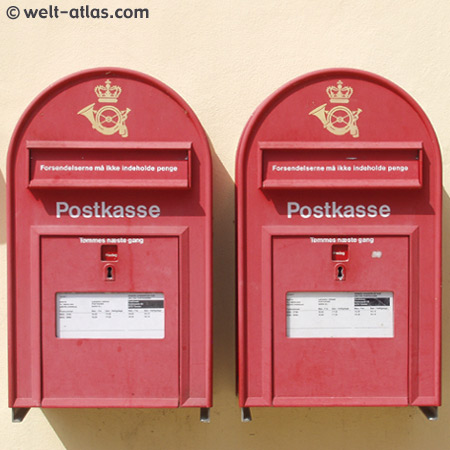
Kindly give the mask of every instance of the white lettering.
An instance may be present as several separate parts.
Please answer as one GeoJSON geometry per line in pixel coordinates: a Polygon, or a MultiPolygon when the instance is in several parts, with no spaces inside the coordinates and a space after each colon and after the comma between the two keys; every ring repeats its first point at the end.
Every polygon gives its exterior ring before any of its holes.
{"type": "MultiPolygon", "coordinates": [[[[333,217],[337,217],[336,216],[340,217],[344,217],[341,212],[342,206],[342,205],[338,207],[336,206],[336,202],[332,202],[332,213],[333,217]]],[[[349,206],[345,207],[348,208],[348,207],[349,206]]]]}
{"type": "Polygon", "coordinates": [[[113,216],[116,218],[123,218],[124,216],[124,210],[123,206],[119,205],[115,205],[113,209],[113,216]]]}
{"type": "Polygon", "coordinates": [[[297,202],[287,202],[287,218],[290,219],[296,214],[305,219],[313,217],[319,219],[324,217],[329,218],[366,218],[364,217],[374,218],[379,216],[385,218],[391,216],[391,209],[387,204],[379,206],[375,205],[341,205],[336,202],[326,202],[322,205],[317,205],[311,206],[307,205],[303,205],[297,202]]]}
{"type": "Polygon", "coordinates": [[[311,217],[312,213],[312,209],[308,206],[304,206],[300,208],[300,214],[303,218],[307,218],[311,217]],[[307,212],[304,212],[305,211],[307,212]]]}
{"type": "Polygon", "coordinates": [[[147,213],[146,207],[142,205],[139,205],[137,208],[137,215],[139,218],[143,218],[146,217],[147,213]]]}
{"type": "Polygon", "coordinates": [[[292,218],[292,214],[294,213],[298,213],[300,209],[300,205],[296,202],[288,202],[287,205],[287,216],[289,219],[292,218]]]}
{"type": "Polygon", "coordinates": [[[366,214],[365,207],[362,205],[358,205],[356,208],[356,217],[362,218],[366,216],[366,214]]]}
{"type": "Polygon", "coordinates": [[[379,212],[380,216],[385,217],[389,217],[391,213],[391,210],[389,206],[387,205],[382,205],[379,210],[379,212]]]}
{"type": "Polygon", "coordinates": [[[313,210],[314,212],[314,214],[313,214],[315,218],[322,218],[324,215],[323,207],[319,206],[314,206],[313,210]]]}
{"type": "Polygon", "coordinates": [[[157,168],[157,172],[176,172],[178,169],[178,167],[174,166],[158,166],[157,168]]]}
{"type": "Polygon", "coordinates": [[[60,218],[62,213],[64,213],[68,211],[69,207],[68,203],[64,202],[57,202],[56,205],[56,217],[59,218],[60,218]]]}
{"type": "Polygon", "coordinates": [[[388,168],[388,172],[404,172],[408,171],[408,166],[389,166],[388,168]]]}
{"type": "Polygon", "coordinates": [[[101,217],[112,217],[111,212],[110,213],[112,206],[110,205],[111,206],[106,206],[106,202],[102,202],[101,205],[101,217]]]}
{"type": "Polygon", "coordinates": [[[346,205],[344,208],[344,217],[346,218],[350,218],[355,216],[355,208],[351,205],[346,205]]]}
{"type": "Polygon", "coordinates": [[[144,242],[144,238],[128,238],[128,244],[143,244],[144,242]]]}
{"type": "MultiPolygon", "coordinates": [[[[375,205],[369,205],[367,209],[368,214],[368,217],[376,217],[377,215],[377,209],[375,205]]],[[[381,214],[381,207],[380,209],[380,216],[381,214]]]]}
{"type": "Polygon", "coordinates": [[[76,218],[80,217],[81,213],[81,208],[75,205],[74,205],[70,207],[68,211],[70,217],[72,218],[76,218]]]}
{"type": "Polygon", "coordinates": [[[160,210],[159,206],[155,205],[154,205],[149,208],[149,213],[150,217],[155,218],[159,217],[160,215],[160,210]]]}
{"type": "Polygon", "coordinates": [[[136,214],[134,206],[131,205],[127,205],[125,209],[125,216],[128,218],[132,218],[136,216],[136,214]]]}
{"type": "Polygon", "coordinates": [[[93,211],[92,206],[87,205],[82,208],[83,213],[82,214],[84,218],[89,218],[93,217],[93,211]]]}
{"type": "Polygon", "coordinates": [[[161,211],[159,205],[144,206],[146,205],[110,205],[103,201],[104,202],[95,202],[89,205],[70,205],[66,202],[56,202],[56,218],[60,218],[63,216],[68,216],[71,218],[78,218],[82,216],[84,218],[132,218],[136,217],[143,218],[149,217],[153,218],[157,218],[161,215],[161,211]]]}

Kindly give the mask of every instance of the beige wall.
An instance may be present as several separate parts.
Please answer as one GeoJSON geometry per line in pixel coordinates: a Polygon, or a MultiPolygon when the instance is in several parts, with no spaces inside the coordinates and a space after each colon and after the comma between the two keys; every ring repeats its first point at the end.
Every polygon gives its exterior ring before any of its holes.
{"type": "Polygon", "coordinates": [[[447,230],[450,225],[450,200],[446,192],[450,187],[450,3],[446,0],[151,0],[3,0],[0,9],[0,202],[5,205],[5,179],[7,146],[14,127],[24,109],[39,92],[57,79],[82,69],[101,66],[119,66],[138,70],[158,78],[181,94],[197,114],[208,134],[213,145],[215,222],[214,333],[214,404],[209,425],[199,423],[197,410],[32,410],[22,424],[11,424],[7,401],[6,282],[5,206],[0,214],[0,449],[28,450],[201,449],[309,449],[384,450],[447,449],[450,445],[449,339],[450,245],[447,230]],[[443,306],[443,405],[438,422],[428,422],[415,408],[346,408],[253,409],[254,422],[241,424],[235,391],[234,358],[234,160],[239,137],[248,118],[263,99],[288,80],[310,71],[328,67],[351,67],[372,71],[390,79],[408,91],[425,110],[434,126],[442,147],[444,166],[443,306]],[[11,4],[21,7],[43,7],[51,3],[73,8],[88,3],[93,7],[149,7],[151,16],[148,20],[27,20],[22,16],[15,20],[6,19],[5,8],[11,4]]]}

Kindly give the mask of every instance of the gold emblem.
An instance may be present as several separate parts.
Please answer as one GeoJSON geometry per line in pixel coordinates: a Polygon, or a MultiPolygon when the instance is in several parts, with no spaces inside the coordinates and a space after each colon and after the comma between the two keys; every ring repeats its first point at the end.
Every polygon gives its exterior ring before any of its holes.
{"type": "MultiPolygon", "coordinates": [[[[311,111],[308,115],[315,115],[322,123],[324,128],[333,134],[338,135],[343,135],[349,132],[355,138],[359,138],[359,130],[356,123],[362,110],[358,107],[356,111],[352,111],[345,106],[339,105],[334,107],[328,111],[325,109],[327,105],[326,103],[311,111]]],[[[339,80],[337,83],[337,87],[333,86],[329,86],[326,90],[330,99],[330,103],[337,103],[344,104],[349,103],[350,98],[353,93],[353,89],[348,86],[343,87],[343,82],[339,80]]]]}
{"type": "MultiPolygon", "coordinates": [[[[106,105],[97,110],[94,109],[95,102],[78,111],[78,114],[85,116],[92,125],[92,128],[105,135],[113,135],[118,131],[120,135],[124,138],[128,137],[128,130],[125,124],[128,114],[131,110],[128,108],[122,111],[116,107],[111,105],[106,105]]],[[[98,98],[98,103],[117,103],[122,90],[119,86],[111,86],[111,80],[106,80],[105,85],[97,85],[94,90],[98,98]]]]}

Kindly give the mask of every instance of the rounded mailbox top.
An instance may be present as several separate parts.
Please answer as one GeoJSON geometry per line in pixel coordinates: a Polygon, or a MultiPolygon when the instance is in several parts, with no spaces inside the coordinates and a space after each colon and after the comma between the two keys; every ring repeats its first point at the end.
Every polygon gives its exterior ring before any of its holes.
{"type": "Polygon", "coordinates": [[[154,141],[187,141],[196,143],[195,150],[203,158],[210,159],[209,144],[205,133],[199,121],[187,103],[174,91],[166,85],[153,77],[131,70],[119,68],[96,68],[82,71],[61,79],[44,90],[28,107],[17,124],[11,141],[8,159],[10,164],[14,159],[23,138],[29,141],[74,141],[119,142],[154,141]]]}
{"type": "Polygon", "coordinates": [[[430,122],[418,103],[405,91],[387,79],[371,73],[354,69],[326,69],[301,76],[289,82],[276,91],[259,106],[247,124],[240,140],[237,158],[238,178],[242,173],[242,169],[248,153],[255,143],[272,141],[323,142],[338,146],[344,142],[356,148],[360,142],[422,142],[429,159],[440,165],[440,153],[437,139],[430,122]]]}

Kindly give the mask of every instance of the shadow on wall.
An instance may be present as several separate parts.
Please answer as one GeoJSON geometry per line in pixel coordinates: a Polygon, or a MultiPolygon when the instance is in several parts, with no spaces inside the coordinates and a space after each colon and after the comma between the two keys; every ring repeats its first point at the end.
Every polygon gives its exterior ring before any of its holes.
{"type": "MultiPolygon", "coordinates": [[[[443,443],[450,439],[450,391],[449,387],[450,327],[444,325],[443,336],[443,390],[445,397],[440,412],[440,419],[436,422],[428,422],[419,410],[411,407],[401,408],[252,408],[253,422],[244,424],[240,422],[240,413],[235,392],[235,330],[234,183],[214,152],[213,154],[214,188],[214,400],[210,424],[200,424],[199,409],[48,409],[43,412],[67,450],[132,450],[155,449],[173,450],[178,449],[251,450],[308,448],[312,449],[355,450],[418,450],[434,444],[434,448],[443,448],[443,443]]],[[[443,283],[444,301],[450,291],[450,279],[447,275],[450,268],[450,240],[446,231],[450,224],[450,198],[444,191],[443,204],[443,283]]],[[[443,318],[450,315],[450,302],[443,301],[443,318]]]]}

